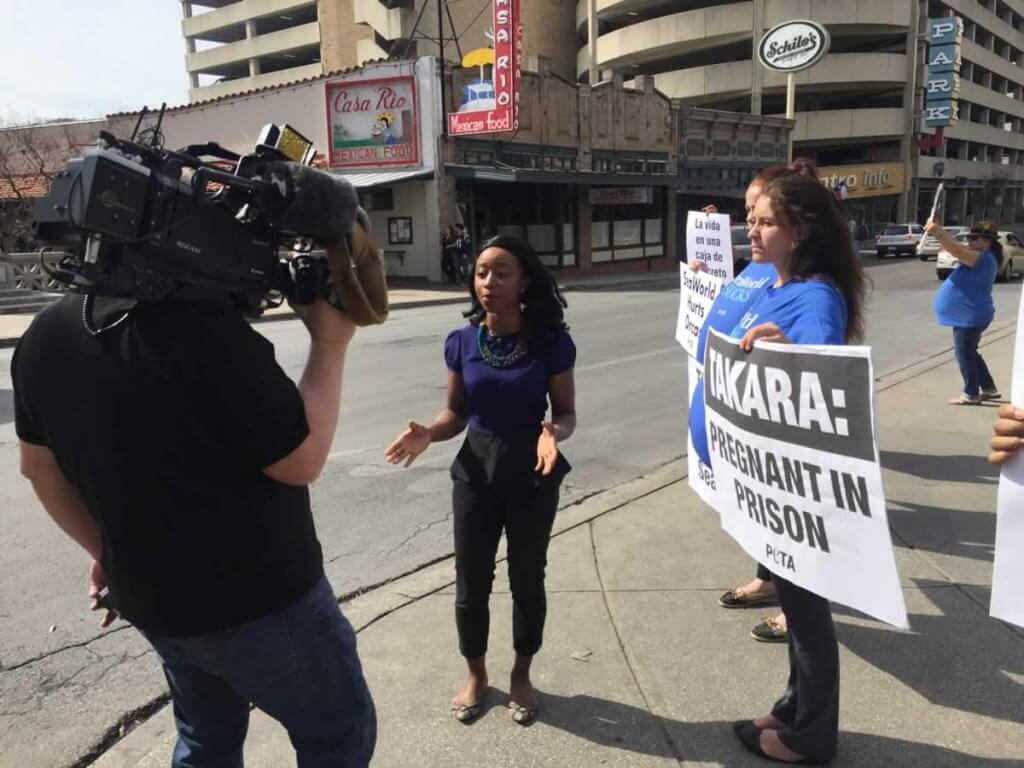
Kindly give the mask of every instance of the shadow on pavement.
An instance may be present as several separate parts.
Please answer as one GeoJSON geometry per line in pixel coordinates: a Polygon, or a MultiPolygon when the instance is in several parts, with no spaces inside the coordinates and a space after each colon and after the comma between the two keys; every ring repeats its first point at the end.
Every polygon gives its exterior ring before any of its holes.
{"type": "Polygon", "coordinates": [[[14,413],[13,390],[4,389],[0,389],[0,425],[5,425],[14,421],[14,413]]]}
{"type": "MultiPolygon", "coordinates": [[[[999,623],[992,620],[957,587],[946,582],[914,580],[938,610],[939,615],[911,614],[911,632],[903,632],[886,627],[837,622],[837,635],[841,644],[869,664],[898,680],[933,704],[1014,723],[1024,723],[1024,687],[1010,676],[1024,676],[1024,647],[1021,640],[999,623]]],[[[834,605],[836,615],[858,615],[834,605]]],[[[932,765],[931,761],[898,763],[909,765],[932,765]]]]}
{"type": "Polygon", "coordinates": [[[967,483],[986,482],[995,482],[999,476],[999,469],[991,465],[983,455],[936,455],[890,451],[882,450],[881,455],[881,463],[884,468],[929,480],[948,482],[963,482],[967,483]]]}
{"type": "MultiPolygon", "coordinates": [[[[541,718],[544,724],[598,745],[664,758],[726,766],[754,766],[767,764],[745,751],[734,734],[731,723],[723,721],[683,722],[659,717],[673,743],[667,743],[662,729],[647,710],[587,695],[561,696],[543,693],[541,718]]],[[[1015,760],[986,759],[934,745],[881,736],[840,731],[839,754],[833,766],[892,766],[897,765],[960,768],[966,765],[995,768],[1020,764],[1015,760]]]]}
{"type": "Polygon", "coordinates": [[[914,549],[989,562],[993,560],[996,520],[995,515],[929,506],[905,501],[890,500],[887,512],[889,522],[894,531],[914,549]]]}

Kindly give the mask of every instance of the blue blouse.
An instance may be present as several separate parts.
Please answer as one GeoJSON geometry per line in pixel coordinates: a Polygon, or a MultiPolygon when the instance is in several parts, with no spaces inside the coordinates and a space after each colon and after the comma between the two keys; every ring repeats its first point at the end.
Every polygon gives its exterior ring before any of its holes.
{"type": "Polygon", "coordinates": [[[995,309],[992,297],[993,284],[998,270],[998,261],[992,251],[986,250],[981,255],[976,263],[971,267],[961,262],[940,287],[934,300],[934,310],[940,325],[946,326],[975,328],[988,326],[994,318],[995,309]]]}
{"type": "MultiPolygon", "coordinates": [[[[709,314],[702,326],[698,336],[697,359],[703,361],[708,332],[712,329],[727,333],[733,329],[747,311],[779,277],[773,265],[754,262],[749,265],[730,283],[725,286],[713,303],[709,314]]],[[[703,378],[696,385],[689,409],[689,426],[693,443],[701,459],[705,464],[710,465],[705,431],[703,387],[703,378]]]]}
{"type": "Polygon", "coordinates": [[[538,432],[548,407],[548,379],[574,367],[576,359],[576,348],[568,332],[561,330],[545,349],[528,348],[526,356],[508,368],[495,368],[483,361],[478,348],[478,327],[471,324],[450,333],[446,339],[444,352],[447,369],[462,375],[469,429],[502,437],[538,432]]]}
{"type": "MultiPolygon", "coordinates": [[[[729,333],[732,338],[741,338],[752,327],[773,321],[791,342],[799,344],[844,344],[847,325],[847,311],[845,299],[831,283],[825,280],[813,279],[801,281],[791,281],[777,288],[769,287],[758,295],[751,306],[729,333]]],[[[690,411],[691,438],[698,456],[706,465],[711,466],[711,460],[704,423],[703,380],[695,391],[690,411]]]]}

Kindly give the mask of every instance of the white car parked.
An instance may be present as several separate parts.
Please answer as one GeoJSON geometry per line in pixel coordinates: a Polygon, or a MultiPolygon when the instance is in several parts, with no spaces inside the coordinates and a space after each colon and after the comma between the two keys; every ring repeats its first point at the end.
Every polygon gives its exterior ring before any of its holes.
{"type": "Polygon", "coordinates": [[[912,255],[916,253],[917,244],[924,237],[924,230],[922,226],[914,223],[908,224],[896,224],[886,225],[876,239],[876,252],[879,259],[885,258],[890,254],[912,255]]]}
{"type": "MultiPolygon", "coordinates": [[[[996,278],[996,282],[1006,282],[1017,272],[1017,266],[1024,266],[1024,245],[1015,233],[1004,231],[998,231],[998,238],[1003,247],[1003,260],[999,267],[996,278]]],[[[960,265],[959,261],[944,249],[939,249],[936,261],[936,273],[939,280],[944,280],[960,265]]],[[[967,240],[967,232],[955,236],[957,241],[966,244],[967,240]]]]}

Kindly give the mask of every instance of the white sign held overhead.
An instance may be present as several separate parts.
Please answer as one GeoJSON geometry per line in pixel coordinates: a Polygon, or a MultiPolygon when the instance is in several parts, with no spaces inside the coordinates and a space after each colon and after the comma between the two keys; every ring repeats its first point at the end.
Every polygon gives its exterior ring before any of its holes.
{"type": "Polygon", "coordinates": [[[868,347],[810,346],[758,343],[750,353],[744,352],[737,341],[713,332],[708,337],[704,366],[704,390],[706,429],[716,492],[712,495],[723,527],[752,557],[783,578],[810,591],[900,627],[909,626],[890,535],[874,423],[873,371],[868,347]]]}
{"type": "Polygon", "coordinates": [[[765,34],[757,48],[757,57],[761,64],[771,70],[788,73],[800,71],[812,67],[828,52],[830,45],[830,35],[825,27],[815,22],[807,20],[793,20],[775,26],[765,34]]]}
{"type": "MultiPolygon", "coordinates": [[[[1024,628],[1024,599],[1021,592],[1021,586],[1024,582],[1024,455],[1018,454],[1003,466],[999,484],[997,507],[997,521],[990,615],[1024,628]]],[[[1019,309],[1012,384],[1011,401],[1016,405],[1024,404],[1024,299],[1019,309]]]]}
{"type": "Polygon", "coordinates": [[[687,220],[686,241],[687,260],[703,261],[707,268],[707,273],[726,282],[732,281],[734,275],[734,266],[730,224],[730,217],[725,214],[710,214],[699,211],[689,211],[687,220]]]}

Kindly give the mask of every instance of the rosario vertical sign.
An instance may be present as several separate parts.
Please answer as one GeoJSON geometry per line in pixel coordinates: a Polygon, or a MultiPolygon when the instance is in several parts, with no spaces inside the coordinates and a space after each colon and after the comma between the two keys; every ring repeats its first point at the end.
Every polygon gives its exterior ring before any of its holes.
{"type": "Polygon", "coordinates": [[[928,62],[926,86],[925,124],[929,127],[948,127],[954,125],[958,118],[958,103],[960,84],[961,52],[964,23],[960,17],[952,16],[928,19],[928,62]]]}
{"type": "Polygon", "coordinates": [[[464,135],[515,131],[518,127],[519,92],[522,58],[522,40],[520,18],[520,0],[492,0],[492,8],[494,43],[494,62],[490,82],[482,76],[480,82],[468,85],[461,101],[460,111],[448,115],[449,135],[464,135]]]}

